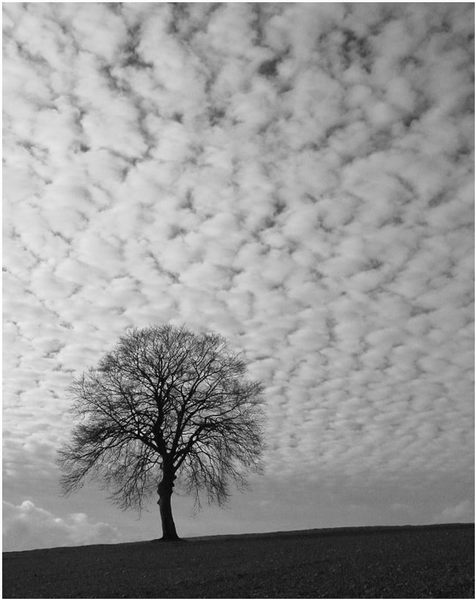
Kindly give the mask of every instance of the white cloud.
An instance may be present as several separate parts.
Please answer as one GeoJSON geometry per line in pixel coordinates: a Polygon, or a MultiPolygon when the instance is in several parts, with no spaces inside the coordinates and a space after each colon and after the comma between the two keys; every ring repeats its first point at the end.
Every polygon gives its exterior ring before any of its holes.
{"type": "MultiPolygon", "coordinates": [[[[250,359],[250,374],[264,379],[269,420],[266,482],[293,474],[341,485],[343,476],[355,485],[364,480],[377,487],[400,479],[431,487],[432,475],[471,472],[472,359],[473,185],[471,86],[472,58],[467,45],[472,26],[472,5],[437,5],[234,4],[210,5],[127,4],[118,6],[88,4],[4,5],[5,344],[5,422],[24,442],[24,447],[7,438],[11,486],[22,486],[22,474],[38,467],[52,474],[55,440],[67,433],[65,387],[73,376],[98,360],[125,328],[169,321],[218,330],[250,359]]],[[[457,506],[460,498],[449,498],[446,506],[457,506]]]]}
{"type": "Polygon", "coordinates": [[[104,543],[113,543],[118,541],[119,537],[117,529],[106,523],[92,521],[85,513],[73,513],[60,518],[46,510],[37,506],[30,500],[24,500],[21,504],[16,505],[3,501],[3,551],[62,546],[71,546],[104,543]]]}
{"type": "Polygon", "coordinates": [[[445,523],[456,522],[474,522],[474,502],[467,499],[454,505],[448,506],[442,510],[440,514],[435,518],[435,522],[445,523]]]}

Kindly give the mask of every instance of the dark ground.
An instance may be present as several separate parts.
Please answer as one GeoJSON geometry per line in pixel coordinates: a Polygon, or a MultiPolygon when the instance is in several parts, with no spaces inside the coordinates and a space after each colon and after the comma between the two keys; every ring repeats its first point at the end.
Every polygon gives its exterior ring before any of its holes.
{"type": "Polygon", "coordinates": [[[474,598],[474,525],[441,525],[439,526],[354,528],[199,538],[174,543],[152,542],[47,549],[3,554],[3,598],[300,598],[474,598]]]}

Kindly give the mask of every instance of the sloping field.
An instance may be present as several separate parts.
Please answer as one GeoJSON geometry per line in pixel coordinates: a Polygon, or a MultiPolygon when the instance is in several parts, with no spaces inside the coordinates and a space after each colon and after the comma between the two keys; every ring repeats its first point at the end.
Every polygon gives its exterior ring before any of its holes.
{"type": "Polygon", "coordinates": [[[418,527],[349,528],[202,538],[191,538],[182,542],[166,543],[154,541],[114,545],[101,545],[3,553],[3,598],[16,598],[297,598],[474,598],[474,525],[441,525],[418,527]]]}

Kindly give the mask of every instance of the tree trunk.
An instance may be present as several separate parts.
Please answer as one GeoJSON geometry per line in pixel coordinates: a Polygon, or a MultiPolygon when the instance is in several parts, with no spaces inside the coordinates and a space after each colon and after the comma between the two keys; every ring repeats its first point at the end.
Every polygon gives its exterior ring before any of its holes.
{"type": "Polygon", "coordinates": [[[157,489],[159,496],[158,502],[160,509],[162,528],[163,535],[161,539],[165,541],[174,540],[178,540],[179,538],[177,534],[173,518],[171,504],[171,495],[172,497],[175,476],[165,475],[164,476],[157,489]]]}

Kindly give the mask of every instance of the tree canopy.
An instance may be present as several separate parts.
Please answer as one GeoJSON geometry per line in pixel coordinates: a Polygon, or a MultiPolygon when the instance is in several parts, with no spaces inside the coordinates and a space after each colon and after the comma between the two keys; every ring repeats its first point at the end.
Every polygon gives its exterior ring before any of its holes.
{"type": "Polygon", "coordinates": [[[206,332],[196,333],[186,329],[166,325],[131,330],[121,337],[115,347],[102,358],[97,367],[89,369],[70,386],[73,402],[72,412],[77,422],[73,428],[71,440],[59,450],[59,464],[63,471],[61,482],[63,490],[68,493],[78,488],[89,478],[99,479],[111,492],[110,498],[122,508],[142,507],[144,501],[156,488],[158,493],[164,539],[177,538],[170,502],[175,480],[199,502],[199,494],[204,491],[209,501],[222,505],[229,497],[231,484],[245,485],[247,472],[259,471],[263,442],[262,383],[246,379],[246,364],[240,355],[232,351],[222,336],[206,332]]]}

